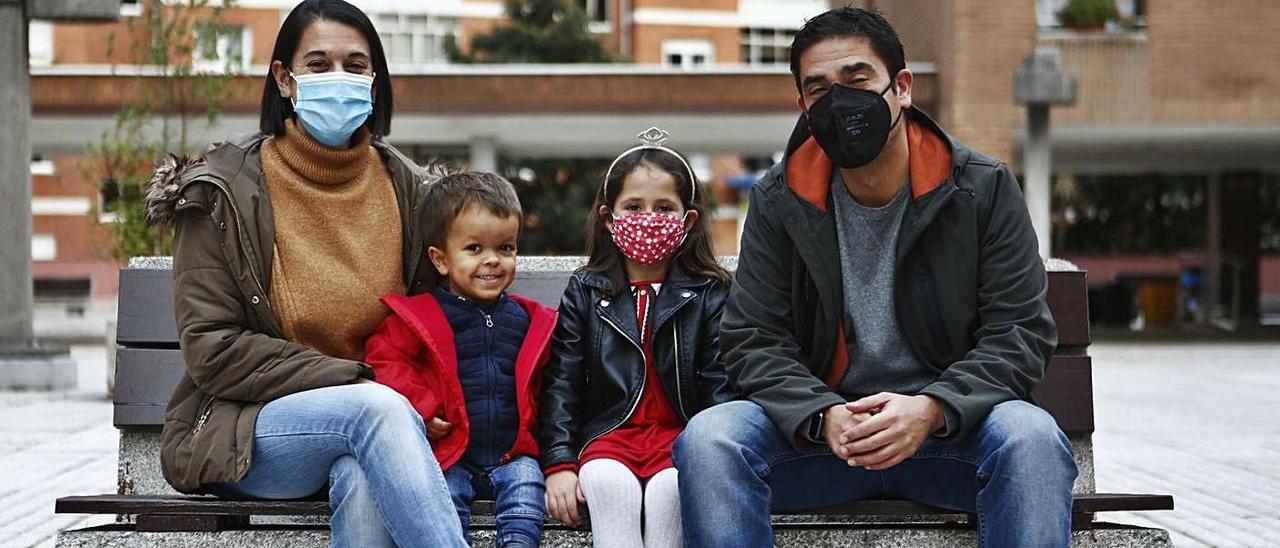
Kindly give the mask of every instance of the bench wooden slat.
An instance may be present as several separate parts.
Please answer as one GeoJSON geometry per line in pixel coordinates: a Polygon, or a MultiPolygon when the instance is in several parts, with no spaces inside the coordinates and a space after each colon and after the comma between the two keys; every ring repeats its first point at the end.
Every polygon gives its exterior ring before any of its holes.
{"type": "MultiPolygon", "coordinates": [[[[62,497],[56,500],[55,514],[116,514],[168,516],[245,516],[258,515],[293,516],[330,515],[328,501],[314,500],[232,500],[197,496],[131,495],[94,495],[62,497]]],[[[792,515],[865,516],[953,515],[966,513],[926,505],[907,500],[863,500],[825,507],[783,513],[792,515]]],[[[1080,514],[1121,511],[1173,510],[1173,496],[1145,494],[1078,494],[1073,497],[1073,513],[1080,514]]],[[[473,515],[492,515],[495,511],[493,501],[477,501],[473,506],[473,515]]]]}
{"type": "Polygon", "coordinates": [[[140,532],[214,532],[232,529],[247,528],[250,524],[249,515],[197,515],[175,514],[144,514],[137,517],[135,529],[140,532]]]}
{"type": "Polygon", "coordinates": [[[1087,356],[1060,356],[1051,357],[1045,377],[1033,391],[1032,395],[1038,405],[1050,413],[1064,432],[1069,435],[1092,433],[1095,429],[1091,365],[1091,358],[1087,356]]]}
{"type": "MultiPolygon", "coordinates": [[[[136,426],[159,426],[163,424],[164,411],[173,390],[182,374],[184,365],[179,350],[119,348],[117,352],[117,387],[114,399],[114,423],[117,427],[136,426]]],[[[1037,403],[1052,415],[1066,434],[1071,435],[1092,433],[1094,429],[1093,397],[1091,371],[1091,359],[1087,356],[1055,356],[1051,360],[1046,376],[1033,393],[1037,403]]]]}
{"type": "Polygon", "coordinates": [[[116,427],[143,426],[158,426],[163,424],[164,412],[169,399],[183,374],[185,366],[180,351],[175,349],[117,348],[116,387],[113,399],[113,422],[116,427]]]}
{"type": "Polygon", "coordinates": [[[171,270],[125,268],[120,271],[116,340],[119,345],[129,347],[154,347],[177,348],[178,340],[173,300],[173,282],[171,270]]]}
{"type": "Polygon", "coordinates": [[[1048,284],[1047,303],[1058,327],[1059,348],[1068,349],[1088,346],[1091,342],[1089,326],[1087,275],[1082,271],[1050,271],[1048,275],[1048,284]]]}
{"type": "MultiPolygon", "coordinates": [[[[176,347],[178,339],[173,309],[173,287],[172,272],[167,269],[121,269],[117,337],[118,343],[123,346],[176,347]]],[[[1090,344],[1086,278],[1084,272],[1054,271],[1048,273],[1049,287],[1047,300],[1059,329],[1059,345],[1063,347],[1081,347],[1090,344]]],[[[535,300],[547,306],[557,307],[568,281],[568,272],[520,272],[509,291],[535,300]]]]}

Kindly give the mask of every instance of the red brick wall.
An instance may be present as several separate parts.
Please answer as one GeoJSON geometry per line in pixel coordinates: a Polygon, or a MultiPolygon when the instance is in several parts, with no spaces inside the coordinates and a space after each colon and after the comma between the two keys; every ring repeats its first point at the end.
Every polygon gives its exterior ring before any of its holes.
{"type": "MultiPolygon", "coordinates": [[[[95,211],[85,215],[33,215],[33,234],[48,234],[54,237],[56,244],[56,258],[52,261],[33,261],[33,275],[37,277],[86,277],[92,280],[93,293],[97,296],[108,296],[116,293],[118,285],[117,264],[110,256],[111,239],[110,230],[95,223],[95,211]]],[[[33,175],[33,197],[83,197],[95,208],[98,202],[98,193],[94,185],[84,182],[79,167],[82,157],[77,155],[54,157],[55,175],[33,175]]]]}
{"type": "MultiPolygon", "coordinates": [[[[145,44],[149,38],[143,18],[131,17],[114,22],[104,23],[83,23],[59,22],[54,25],[54,64],[107,64],[112,63],[127,64],[132,62],[134,57],[130,47],[134,43],[145,44]]],[[[268,9],[234,8],[225,12],[224,20],[227,24],[249,26],[252,36],[252,63],[267,64],[283,16],[278,10],[268,9]]]]}
{"type": "Polygon", "coordinates": [[[712,43],[715,53],[715,64],[739,62],[740,52],[740,31],[736,28],[663,25],[637,25],[633,31],[633,58],[638,63],[662,63],[662,45],[664,41],[674,39],[706,40],[712,43]]]}
{"type": "Polygon", "coordinates": [[[1012,78],[1023,57],[1032,52],[1036,43],[1036,27],[1033,3],[1019,0],[953,0],[949,45],[939,60],[941,94],[938,108],[943,113],[942,122],[947,130],[979,151],[1007,161],[1012,159],[1012,132],[1023,124],[1023,110],[1012,102],[1012,78]]]}
{"type": "Polygon", "coordinates": [[[632,0],[632,9],[659,8],[670,8],[696,10],[737,11],[738,7],[738,0],[632,0]]]}

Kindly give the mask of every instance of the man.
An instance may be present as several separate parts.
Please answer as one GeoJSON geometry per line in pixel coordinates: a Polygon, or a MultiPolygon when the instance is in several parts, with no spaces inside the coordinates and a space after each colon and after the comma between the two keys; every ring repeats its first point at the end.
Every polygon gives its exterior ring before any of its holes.
{"type": "Polygon", "coordinates": [[[795,37],[790,56],[803,113],[782,160],[754,187],[741,243],[740,262],[720,329],[726,367],[743,400],[717,406],[696,416],[676,444],[674,457],[680,473],[684,530],[688,546],[767,546],[772,542],[769,510],[798,510],[875,496],[898,497],[978,515],[979,542],[985,546],[1068,546],[1072,487],[1076,473],[1070,445],[1050,415],[1026,401],[1056,343],[1056,330],[1045,300],[1047,279],[1018,184],[1008,167],[948,137],[931,119],[912,107],[912,78],[897,33],[878,13],[843,7],[811,19],[795,37]]]}

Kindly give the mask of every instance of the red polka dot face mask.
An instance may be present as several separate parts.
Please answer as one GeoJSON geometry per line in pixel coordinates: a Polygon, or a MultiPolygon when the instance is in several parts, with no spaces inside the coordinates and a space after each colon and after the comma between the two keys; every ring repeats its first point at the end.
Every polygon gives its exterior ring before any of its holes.
{"type": "Polygon", "coordinates": [[[621,216],[613,215],[612,237],[615,244],[628,260],[645,265],[654,265],[670,259],[683,242],[686,236],[684,221],[687,215],[679,217],[660,212],[650,211],[621,216]]]}

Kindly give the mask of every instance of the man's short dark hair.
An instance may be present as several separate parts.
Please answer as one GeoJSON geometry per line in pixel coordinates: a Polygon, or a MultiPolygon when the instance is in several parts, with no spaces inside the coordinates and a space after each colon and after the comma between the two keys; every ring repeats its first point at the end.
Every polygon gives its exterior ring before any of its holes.
{"type": "Polygon", "coordinates": [[[867,39],[873,51],[884,63],[888,70],[891,80],[902,70],[906,68],[904,49],[896,31],[879,12],[847,6],[842,8],[833,9],[808,20],[795,36],[790,51],[790,69],[799,90],[802,76],[800,72],[800,59],[802,54],[815,45],[828,39],[837,38],[858,37],[867,39]]]}
{"type": "Polygon", "coordinates": [[[499,217],[506,218],[512,216],[522,219],[522,209],[513,185],[501,176],[487,172],[471,171],[449,174],[428,185],[426,192],[424,212],[427,245],[443,249],[454,219],[470,207],[481,207],[499,217]]]}

